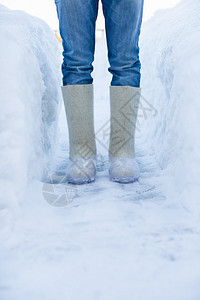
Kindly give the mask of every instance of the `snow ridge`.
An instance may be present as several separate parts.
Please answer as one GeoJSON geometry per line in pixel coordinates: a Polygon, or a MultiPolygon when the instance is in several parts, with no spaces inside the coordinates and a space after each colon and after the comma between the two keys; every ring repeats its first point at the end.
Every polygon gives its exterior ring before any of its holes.
{"type": "Polygon", "coordinates": [[[157,12],[153,18],[144,24],[141,42],[142,72],[143,78],[142,82],[143,90],[143,95],[157,108],[158,113],[153,123],[151,119],[144,123],[143,134],[146,143],[148,147],[153,148],[158,164],[172,180],[172,184],[168,193],[169,199],[176,197],[185,208],[189,210],[194,218],[194,225],[199,227],[200,215],[199,199],[200,189],[200,168],[197,167],[200,162],[200,143],[199,134],[200,126],[199,119],[200,109],[199,94],[200,71],[199,67],[200,61],[200,22],[199,18],[200,4],[198,0],[191,1],[187,0],[183,0],[180,4],[173,8],[157,12]]]}
{"type": "Polygon", "coordinates": [[[8,215],[3,209],[17,210],[17,203],[22,199],[27,183],[27,179],[41,178],[47,167],[48,163],[51,159],[56,140],[57,124],[61,96],[60,91],[60,51],[56,39],[48,26],[42,21],[23,12],[9,10],[0,4],[0,34],[1,38],[0,57],[0,64],[1,68],[0,79],[1,102],[0,133],[0,167],[1,171],[0,176],[1,188],[0,203],[2,209],[1,216],[8,215]]]}

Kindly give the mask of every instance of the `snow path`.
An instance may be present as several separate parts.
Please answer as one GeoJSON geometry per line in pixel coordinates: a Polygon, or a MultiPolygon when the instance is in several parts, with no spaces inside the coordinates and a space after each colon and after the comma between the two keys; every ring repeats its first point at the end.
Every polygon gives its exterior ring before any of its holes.
{"type": "MultiPolygon", "coordinates": [[[[82,186],[58,185],[56,191],[61,196],[70,191],[74,192],[75,197],[69,205],[59,208],[49,205],[44,199],[42,191],[46,191],[47,187],[44,183],[36,181],[30,183],[27,189],[27,196],[22,205],[22,209],[11,238],[7,242],[7,248],[1,251],[1,269],[0,288],[2,300],[41,300],[61,299],[74,300],[108,300],[133,300],[169,299],[176,300],[198,300],[200,294],[197,289],[199,276],[199,266],[196,258],[200,251],[194,245],[199,241],[199,235],[191,225],[189,213],[180,203],[166,197],[167,187],[165,181],[165,174],[157,165],[151,149],[146,149],[145,143],[139,134],[137,138],[137,157],[141,170],[141,177],[137,183],[126,185],[110,182],[108,178],[108,163],[105,149],[101,149],[101,154],[98,166],[98,174],[96,182],[91,184],[82,186]]],[[[109,111],[104,109],[108,106],[108,94],[103,90],[104,84],[109,85],[109,76],[106,72],[105,65],[100,58],[106,56],[105,49],[97,47],[97,54],[99,58],[96,63],[95,99],[96,129],[100,128],[105,122],[109,115],[109,111]]],[[[51,168],[58,178],[63,176],[67,164],[68,150],[65,117],[63,113],[61,120],[61,142],[58,146],[57,153],[57,159],[51,168]]]]}

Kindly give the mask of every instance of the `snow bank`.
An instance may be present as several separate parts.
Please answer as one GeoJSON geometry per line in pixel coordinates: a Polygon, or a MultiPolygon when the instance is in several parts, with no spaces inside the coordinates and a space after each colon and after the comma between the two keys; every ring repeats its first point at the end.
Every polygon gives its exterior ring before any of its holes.
{"type": "Polygon", "coordinates": [[[16,209],[19,202],[22,199],[28,179],[41,178],[52,156],[55,143],[59,105],[61,97],[60,90],[60,52],[58,44],[54,35],[50,28],[44,22],[21,11],[14,11],[0,5],[0,38],[1,42],[0,53],[0,103],[1,107],[0,122],[0,179],[1,189],[0,200],[1,218],[8,217],[6,210],[12,211],[16,209]]]}
{"type": "Polygon", "coordinates": [[[158,162],[163,172],[163,181],[167,175],[172,176],[172,181],[168,188],[168,197],[177,195],[177,202],[186,207],[194,216],[195,222],[200,219],[199,199],[200,189],[200,170],[199,166],[200,162],[200,117],[200,91],[199,87],[200,77],[200,21],[199,17],[200,5],[199,0],[184,0],[174,8],[157,12],[151,20],[144,24],[143,32],[141,40],[141,48],[142,68],[143,79],[142,83],[143,89],[143,95],[159,112],[154,120],[150,119],[143,123],[143,129],[141,135],[143,135],[143,141],[149,148],[153,147],[158,162]]]}

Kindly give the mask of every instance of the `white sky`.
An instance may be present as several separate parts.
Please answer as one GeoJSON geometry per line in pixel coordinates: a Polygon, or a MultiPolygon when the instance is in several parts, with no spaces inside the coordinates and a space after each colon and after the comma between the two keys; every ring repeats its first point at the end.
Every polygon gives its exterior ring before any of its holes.
{"type": "MultiPolygon", "coordinates": [[[[23,10],[44,20],[49,24],[52,29],[58,29],[58,23],[55,5],[53,0],[0,0],[0,4],[2,4],[12,9],[18,9],[23,10]]],[[[144,0],[145,5],[144,8],[144,20],[148,19],[153,15],[155,11],[159,9],[171,7],[175,5],[177,3],[181,1],[179,0],[144,0]]],[[[98,27],[102,27],[103,25],[104,20],[101,14],[99,14],[99,17],[97,25],[98,27]]]]}

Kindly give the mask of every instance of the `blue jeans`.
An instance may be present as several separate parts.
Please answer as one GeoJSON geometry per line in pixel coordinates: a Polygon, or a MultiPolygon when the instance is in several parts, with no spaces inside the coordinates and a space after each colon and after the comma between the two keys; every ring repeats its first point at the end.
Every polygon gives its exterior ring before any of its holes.
{"type": "MultiPolygon", "coordinates": [[[[103,10],[105,20],[106,34],[108,53],[108,58],[110,66],[108,70],[112,75],[111,85],[140,87],[140,72],[141,65],[139,58],[139,49],[138,44],[142,20],[143,8],[143,0],[102,0],[103,10]]],[[[99,0],[55,0],[59,21],[60,32],[63,42],[63,56],[64,58],[62,66],[63,80],[63,85],[76,84],[92,84],[93,80],[91,73],[93,70],[93,66],[95,46],[95,27],[98,11],[99,0]]]]}

